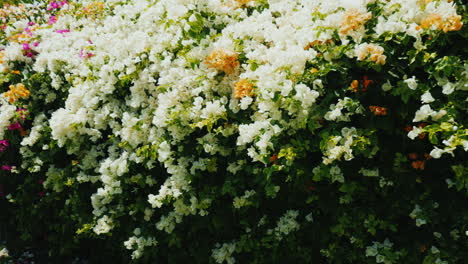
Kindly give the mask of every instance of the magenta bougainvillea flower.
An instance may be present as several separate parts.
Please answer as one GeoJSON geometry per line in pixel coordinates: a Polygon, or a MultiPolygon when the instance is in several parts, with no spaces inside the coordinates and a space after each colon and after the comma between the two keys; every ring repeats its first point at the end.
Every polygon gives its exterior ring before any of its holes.
{"type": "Polygon", "coordinates": [[[0,140],[0,152],[2,152],[6,151],[9,145],[9,141],[7,140],[0,140]]]}

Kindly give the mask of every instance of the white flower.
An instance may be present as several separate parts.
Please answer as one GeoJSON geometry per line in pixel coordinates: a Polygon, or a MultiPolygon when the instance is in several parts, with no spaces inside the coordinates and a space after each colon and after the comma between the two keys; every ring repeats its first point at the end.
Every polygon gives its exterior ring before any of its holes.
{"type": "Polygon", "coordinates": [[[236,248],[236,243],[234,242],[230,242],[232,243],[224,243],[221,245],[217,244],[215,249],[212,250],[212,257],[215,259],[216,263],[220,263],[220,264],[225,262],[228,264],[234,264],[236,260],[232,256],[236,248]]]}
{"type": "Polygon", "coordinates": [[[113,228],[113,222],[111,218],[110,218],[106,215],[105,215],[99,219],[98,220],[96,226],[94,226],[93,230],[96,234],[100,234],[107,233],[113,228]]]}
{"type": "Polygon", "coordinates": [[[9,257],[9,252],[7,248],[2,248],[4,249],[0,250],[0,258],[7,257],[9,257]]]}
{"type": "Polygon", "coordinates": [[[430,105],[426,104],[422,106],[421,107],[415,114],[415,119],[414,117],[413,122],[419,122],[425,120],[430,116],[436,113],[435,111],[431,109],[430,105]]]}
{"type": "Polygon", "coordinates": [[[245,191],[244,195],[240,197],[235,197],[233,201],[233,204],[234,208],[238,209],[245,206],[249,205],[251,203],[248,199],[256,193],[254,190],[250,190],[252,191],[245,191]]]}
{"type": "Polygon", "coordinates": [[[411,90],[415,90],[417,87],[418,86],[417,81],[414,75],[412,78],[409,78],[403,81],[408,85],[408,86],[411,90]]]}
{"type": "Polygon", "coordinates": [[[455,88],[455,85],[453,83],[449,82],[448,82],[444,85],[443,86],[443,90],[442,92],[447,95],[448,95],[454,92],[455,88]]]}
{"type": "Polygon", "coordinates": [[[427,91],[421,96],[421,100],[423,104],[427,104],[429,103],[434,102],[435,99],[434,99],[429,91],[427,91]]]}
{"type": "Polygon", "coordinates": [[[409,132],[407,136],[413,140],[422,132],[423,132],[423,129],[422,129],[418,127],[413,126],[413,129],[409,132]]]}
{"type": "Polygon", "coordinates": [[[240,108],[243,110],[247,109],[249,105],[253,102],[253,98],[252,98],[248,96],[244,97],[243,97],[240,102],[240,108]]]}
{"type": "Polygon", "coordinates": [[[391,83],[387,80],[388,81],[381,86],[383,87],[381,87],[383,91],[388,91],[392,89],[392,87],[391,83]]]}

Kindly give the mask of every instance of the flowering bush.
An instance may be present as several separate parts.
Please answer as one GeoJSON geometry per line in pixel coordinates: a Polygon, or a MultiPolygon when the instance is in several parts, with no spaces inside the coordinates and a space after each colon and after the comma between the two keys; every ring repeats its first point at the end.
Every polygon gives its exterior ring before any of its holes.
{"type": "Polygon", "coordinates": [[[368,0],[361,1],[251,0],[190,1],[186,0],[113,0],[103,1],[53,1],[4,7],[0,12],[2,23],[0,43],[0,153],[0,205],[2,209],[0,240],[5,240],[11,259],[29,249],[41,263],[103,262],[180,263],[400,263],[461,263],[468,258],[467,164],[468,134],[466,112],[468,65],[466,58],[466,5],[446,0],[368,0]]]}

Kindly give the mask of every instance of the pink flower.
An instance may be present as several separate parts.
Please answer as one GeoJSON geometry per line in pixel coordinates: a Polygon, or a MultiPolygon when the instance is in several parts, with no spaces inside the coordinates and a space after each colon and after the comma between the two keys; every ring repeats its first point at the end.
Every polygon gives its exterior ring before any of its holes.
{"type": "Polygon", "coordinates": [[[71,31],[68,29],[61,29],[57,30],[54,32],[62,34],[64,33],[68,33],[71,31]]]}
{"type": "Polygon", "coordinates": [[[39,42],[33,42],[33,46],[36,47],[39,45],[39,42]]]}
{"type": "Polygon", "coordinates": [[[28,52],[26,55],[27,57],[31,58],[35,55],[31,52],[28,52]]]}
{"type": "Polygon", "coordinates": [[[15,166],[7,165],[2,165],[1,170],[7,171],[11,171],[14,167],[15,166]]]}
{"type": "Polygon", "coordinates": [[[19,122],[15,122],[17,123],[14,123],[8,126],[8,129],[11,130],[17,130],[22,128],[21,124],[19,122]]]}
{"type": "Polygon", "coordinates": [[[53,9],[57,9],[59,8],[59,4],[57,2],[53,1],[54,2],[51,2],[47,8],[48,12],[49,11],[53,9]]]}
{"type": "Polygon", "coordinates": [[[9,145],[10,145],[8,140],[0,140],[0,152],[2,152],[6,151],[9,145]]]}
{"type": "Polygon", "coordinates": [[[49,19],[48,24],[51,25],[57,22],[57,20],[56,16],[51,16],[49,19]]]}
{"type": "Polygon", "coordinates": [[[83,48],[82,50],[81,48],[79,55],[80,58],[89,58],[95,56],[95,54],[88,52],[87,51],[85,55],[83,48]]]}
{"type": "Polygon", "coordinates": [[[38,192],[38,196],[41,197],[45,196],[45,192],[41,191],[42,192],[38,192]]]}
{"type": "Polygon", "coordinates": [[[29,23],[28,21],[28,26],[32,26],[35,25],[35,22],[31,21],[29,23]]]}
{"type": "Polygon", "coordinates": [[[23,50],[30,50],[30,47],[28,43],[24,43],[22,44],[23,50]]]}

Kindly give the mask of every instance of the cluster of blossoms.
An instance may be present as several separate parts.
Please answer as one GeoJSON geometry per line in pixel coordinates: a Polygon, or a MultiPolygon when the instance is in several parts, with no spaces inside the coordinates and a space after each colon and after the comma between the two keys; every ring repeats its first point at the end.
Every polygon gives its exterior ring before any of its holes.
{"type": "MultiPolygon", "coordinates": [[[[208,253],[216,263],[231,263],[253,250],[271,249],[296,238],[321,219],[325,222],[336,216],[329,212],[326,205],[314,205],[315,222],[311,220],[310,203],[336,198],[337,206],[361,199],[362,181],[385,195],[398,185],[393,173],[422,173],[436,160],[450,162],[450,180],[461,189],[468,189],[465,165],[458,160],[468,149],[468,132],[462,111],[467,89],[468,65],[465,59],[440,48],[436,42],[465,28],[454,2],[443,0],[426,1],[414,0],[313,1],[303,0],[266,1],[260,0],[191,1],[187,0],[121,0],[100,1],[83,0],[79,1],[58,1],[6,7],[0,10],[1,27],[0,54],[0,149],[1,160],[0,183],[10,181],[12,172],[33,179],[42,189],[35,191],[41,199],[64,200],[67,210],[81,210],[68,219],[80,226],[78,234],[102,237],[114,235],[136,260],[155,250],[180,246],[186,237],[207,231],[208,253]],[[234,234],[218,226],[220,220],[239,232],[234,234]],[[91,193],[85,199],[77,194],[81,189],[91,193]],[[253,236],[262,241],[257,246],[249,243],[253,236]],[[389,170],[365,169],[387,165],[389,170]],[[266,223],[256,226],[264,218],[266,223]]],[[[362,256],[376,257],[376,263],[397,263],[406,251],[392,251],[393,244],[387,241],[365,248],[363,240],[357,244],[362,256]]],[[[342,227],[349,219],[337,223],[333,229],[341,236],[349,236],[351,232],[342,227]]],[[[331,259],[339,246],[330,243],[322,255],[331,259]]],[[[406,208],[402,215],[419,219],[419,210],[406,208]]],[[[390,224],[378,223],[375,227],[387,232],[390,224]]],[[[6,190],[15,199],[15,187],[6,190]]],[[[370,237],[359,238],[374,241],[378,236],[370,237]]]]}

